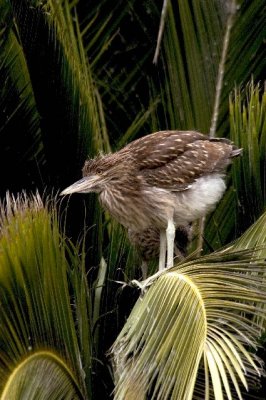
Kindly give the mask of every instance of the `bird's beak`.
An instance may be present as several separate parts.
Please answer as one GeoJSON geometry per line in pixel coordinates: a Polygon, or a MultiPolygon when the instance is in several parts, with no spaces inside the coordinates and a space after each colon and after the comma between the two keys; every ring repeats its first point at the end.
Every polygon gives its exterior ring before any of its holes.
{"type": "Polygon", "coordinates": [[[87,193],[96,191],[95,188],[95,183],[96,185],[98,179],[97,175],[92,175],[94,176],[85,177],[76,182],[65,189],[59,194],[62,195],[66,195],[74,193],[87,193]]]}

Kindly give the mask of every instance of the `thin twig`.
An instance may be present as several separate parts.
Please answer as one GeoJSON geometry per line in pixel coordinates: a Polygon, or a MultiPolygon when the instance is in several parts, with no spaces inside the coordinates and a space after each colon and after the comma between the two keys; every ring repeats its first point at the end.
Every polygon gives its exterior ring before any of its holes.
{"type": "Polygon", "coordinates": [[[154,65],[155,64],[157,63],[160,49],[161,42],[165,24],[167,7],[168,5],[168,0],[164,0],[164,1],[161,14],[160,24],[158,33],[157,42],[155,53],[153,60],[154,65]]]}

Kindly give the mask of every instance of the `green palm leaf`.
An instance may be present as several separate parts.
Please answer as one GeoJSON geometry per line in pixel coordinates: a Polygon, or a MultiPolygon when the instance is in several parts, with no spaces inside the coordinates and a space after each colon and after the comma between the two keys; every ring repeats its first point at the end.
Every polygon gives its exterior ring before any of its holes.
{"type": "MultiPolygon", "coordinates": [[[[93,155],[100,150],[110,151],[110,149],[100,97],[97,91],[85,53],[76,12],[70,2],[22,1],[0,1],[1,20],[4,27],[1,31],[1,62],[0,62],[2,85],[5,89],[2,93],[1,100],[4,106],[1,140],[10,152],[4,158],[6,167],[10,165],[14,159],[17,163],[17,146],[20,145],[21,158],[20,162],[23,166],[24,158],[31,160],[32,168],[36,176],[35,186],[41,187],[49,185],[59,187],[66,185],[73,179],[80,177],[81,167],[88,154],[93,155]],[[27,141],[22,141],[23,133],[17,126],[24,128],[27,141]],[[12,140],[7,141],[7,134],[12,130],[12,140]]],[[[19,183],[24,181],[26,173],[16,180],[17,186],[13,189],[18,190],[19,183]]],[[[7,182],[9,172],[7,167],[7,182]]]]}
{"type": "Polygon", "coordinates": [[[89,294],[85,277],[84,264],[78,255],[77,250],[60,235],[54,204],[44,206],[39,195],[27,198],[24,194],[16,199],[8,194],[5,203],[1,205],[0,266],[0,290],[1,294],[0,333],[1,352],[0,357],[0,389],[6,399],[12,391],[25,390],[34,393],[33,381],[41,383],[42,379],[46,379],[54,384],[59,391],[64,391],[64,381],[70,389],[70,393],[76,393],[77,398],[81,398],[80,392],[85,397],[90,398],[91,388],[92,347],[91,336],[89,294]],[[28,371],[39,370],[33,380],[28,371]],[[45,370],[48,375],[44,378],[45,370]]]}
{"type": "Polygon", "coordinates": [[[263,212],[265,205],[265,151],[266,121],[265,92],[260,84],[256,85],[252,82],[241,90],[236,88],[234,92],[230,97],[230,137],[238,147],[243,148],[243,154],[238,159],[234,160],[231,173],[232,175],[228,182],[229,189],[215,211],[206,223],[205,237],[208,244],[214,249],[218,248],[227,242],[242,234],[263,212]]]}
{"type": "Polygon", "coordinates": [[[40,126],[40,117],[38,113],[27,67],[26,60],[17,36],[17,31],[13,24],[11,9],[8,2],[0,1],[0,17],[1,21],[0,36],[0,85],[1,89],[0,104],[0,146],[1,150],[0,165],[0,170],[6,172],[1,174],[1,195],[4,195],[7,187],[11,190],[16,190],[19,184],[23,181],[29,187],[34,187],[40,178],[39,172],[35,166],[43,164],[44,158],[44,154],[40,126]],[[31,176],[29,176],[28,170],[32,170],[31,176]]]}
{"type": "Polygon", "coordinates": [[[213,123],[212,135],[228,136],[228,125],[226,121],[228,114],[228,96],[234,88],[235,83],[244,84],[250,80],[252,72],[255,80],[260,77],[265,65],[261,55],[265,33],[262,27],[265,23],[264,2],[260,1],[249,3],[243,1],[237,2],[233,0],[226,3],[209,1],[201,2],[193,1],[191,3],[178,1],[168,1],[165,25],[164,39],[162,43],[162,58],[165,68],[165,80],[166,90],[163,104],[167,118],[166,124],[175,129],[197,129],[208,134],[213,123]],[[244,63],[236,61],[244,58],[244,63]],[[258,23],[253,23],[255,18],[258,23]]]}
{"type": "Polygon", "coordinates": [[[1,395],[1,400],[16,399],[34,399],[38,398],[58,400],[60,398],[72,400],[73,399],[84,399],[73,376],[67,365],[58,357],[54,354],[46,351],[40,351],[29,356],[16,367],[10,376],[1,395]]]}
{"type": "Polygon", "coordinates": [[[264,179],[265,161],[266,114],[266,91],[263,92],[261,85],[254,86],[252,81],[247,87],[245,91],[236,90],[230,99],[230,118],[231,134],[232,138],[237,145],[243,148],[243,156],[237,161],[233,167],[233,182],[237,195],[238,211],[237,215],[238,227],[238,232],[243,232],[245,228],[253,223],[263,212],[266,200],[265,195],[265,183],[264,179]]]}

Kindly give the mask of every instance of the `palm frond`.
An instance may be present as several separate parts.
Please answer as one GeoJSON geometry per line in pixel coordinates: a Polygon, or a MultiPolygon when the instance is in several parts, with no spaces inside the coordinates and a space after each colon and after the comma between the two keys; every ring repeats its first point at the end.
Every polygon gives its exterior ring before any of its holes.
{"type": "Polygon", "coordinates": [[[173,128],[186,129],[197,129],[205,133],[209,132],[211,123],[217,79],[218,68],[222,49],[225,14],[225,10],[217,3],[209,1],[200,4],[196,2],[189,3],[180,1],[169,1],[168,14],[165,29],[162,54],[165,71],[165,80],[166,90],[163,104],[167,118],[166,125],[173,128]]]}
{"type": "Polygon", "coordinates": [[[228,116],[229,112],[228,98],[235,88],[235,86],[241,86],[245,87],[253,77],[255,84],[261,80],[265,80],[265,71],[266,63],[264,42],[266,33],[265,29],[266,23],[266,14],[265,3],[262,1],[248,2],[241,0],[236,2],[236,13],[233,26],[232,31],[225,68],[224,83],[221,95],[221,100],[219,114],[217,131],[219,136],[227,136],[229,131],[229,120],[228,116]]]}
{"type": "Polygon", "coordinates": [[[26,59],[29,77],[36,104],[41,120],[41,129],[48,177],[45,177],[51,186],[63,186],[80,176],[80,170],[83,163],[88,154],[93,155],[102,149],[109,150],[109,141],[106,132],[105,122],[101,110],[101,101],[97,93],[88,62],[86,58],[78,22],[78,18],[73,7],[67,2],[51,2],[21,1],[11,0],[12,12],[21,48],[26,59]]]}
{"type": "Polygon", "coordinates": [[[266,92],[262,90],[261,85],[254,85],[252,81],[242,92],[236,89],[230,100],[230,117],[231,135],[232,139],[239,147],[243,148],[243,155],[233,166],[233,184],[236,190],[236,199],[238,206],[237,210],[238,232],[242,232],[258,218],[263,211],[266,202],[265,193],[265,179],[264,174],[266,162],[265,156],[266,118],[266,92]]]}
{"type": "MultiPolygon", "coordinates": [[[[1,377],[0,382],[1,391],[5,390],[6,385],[18,366],[39,349],[46,349],[57,354],[66,364],[78,383],[79,391],[89,396],[91,389],[91,355],[92,347],[91,338],[90,311],[88,302],[89,296],[85,275],[84,267],[78,255],[78,250],[72,246],[61,236],[55,211],[55,205],[44,206],[39,195],[28,197],[24,195],[17,198],[7,195],[6,201],[1,205],[0,262],[1,319],[0,330],[1,353],[0,360],[1,377]]],[[[25,361],[26,370],[37,363],[32,364],[25,361]]],[[[50,375],[55,368],[51,365],[50,375]]],[[[44,355],[44,364],[48,360],[44,355]]],[[[31,381],[32,375],[26,375],[31,381]]]]}
{"type": "Polygon", "coordinates": [[[263,242],[265,251],[265,227],[266,213],[236,243],[223,250],[177,266],[170,271],[159,273],[145,281],[145,287],[152,285],[143,297],[139,299],[111,350],[116,380],[115,398],[120,399],[135,391],[143,396],[159,399],[165,399],[173,397],[177,399],[191,399],[193,395],[210,399],[212,392],[215,399],[223,398],[223,392],[229,398],[243,398],[243,394],[262,374],[262,364],[255,354],[266,316],[264,307],[266,303],[264,274],[266,268],[261,247],[263,242]],[[201,380],[203,364],[205,371],[205,379],[201,380]],[[261,236],[255,235],[260,230],[261,236]]]}
{"type": "Polygon", "coordinates": [[[37,397],[47,398],[55,400],[61,398],[70,400],[73,399],[82,399],[84,398],[73,375],[64,361],[57,356],[57,355],[47,351],[39,351],[30,355],[19,364],[16,367],[10,376],[1,395],[1,400],[16,399],[33,399],[37,397]]]}
{"type": "Polygon", "coordinates": [[[43,144],[41,135],[40,124],[40,116],[37,109],[28,71],[26,60],[18,39],[16,30],[12,20],[12,12],[9,2],[0,2],[0,17],[1,21],[0,36],[0,85],[1,89],[0,104],[0,145],[1,149],[0,166],[0,170],[5,172],[1,174],[1,195],[4,195],[7,187],[11,190],[17,190],[23,181],[25,186],[33,188],[41,179],[37,165],[42,165],[44,160],[43,144]],[[29,176],[28,170],[32,171],[31,176],[29,176]]]}
{"type": "Polygon", "coordinates": [[[234,160],[231,172],[231,177],[228,181],[229,189],[215,211],[208,220],[206,224],[205,237],[206,241],[212,249],[216,249],[239,236],[262,214],[265,206],[265,150],[266,122],[265,91],[260,84],[255,85],[252,80],[244,89],[235,89],[230,98],[230,136],[233,141],[238,147],[243,149],[242,156],[234,160]]]}
{"type": "Polygon", "coordinates": [[[188,3],[177,0],[169,1],[166,20],[162,52],[161,56],[165,75],[165,91],[162,104],[164,108],[165,118],[165,125],[175,129],[197,129],[206,133],[211,131],[219,136],[228,136],[228,98],[236,83],[245,85],[250,80],[252,74],[255,81],[260,78],[265,66],[265,50],[262,49],[265,32],[262,28],[265,23],[265,13],[261,12],[265,8],[264,1],[259,1],[253,4],[242,1],[238,2],[231,0],[225,3],[221,2],[206,1],[202,3],[195,1],[188,3]],[[236,61],[244,58],[243,62],[236,61]]]}

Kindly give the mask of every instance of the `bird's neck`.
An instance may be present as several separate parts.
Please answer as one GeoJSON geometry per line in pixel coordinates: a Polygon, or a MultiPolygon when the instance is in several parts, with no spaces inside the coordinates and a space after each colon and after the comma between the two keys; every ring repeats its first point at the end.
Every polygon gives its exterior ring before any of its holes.
{"type": "Polygon", "coordinates": [[[105,184],[101,191],[100,196],[101,201],[104,201],[104,199],[113,197],[121,200],[122,202],[124,198],[137,196],[136,195],[139,193],[141,184],[138,179],[134,177],[130,179],[122,177],[118,179],[120,180],[110,182],[105,184]]]}
{"type": "MultiPolygon", "coordinates": [[[[121,180],[118,184],[106,185],[105,187],[101,192],[99,196],[100,201],[103,207],[109,211],[121,224],[127,227],[129,209],[133,207],[134,209],[132,214],[136,215],[141,203],[141,197],[139,187],[136,191],[136,185],[139,185],[139,182],[125,181],[121,180]]],[[[137,223],[140,224],[140,222],[137,223]]]]}

